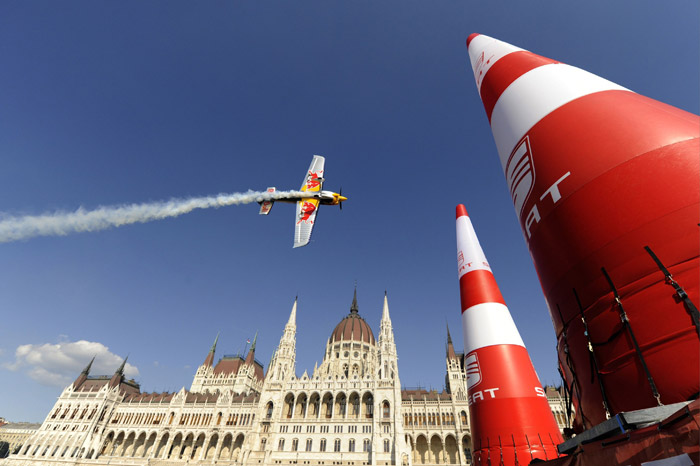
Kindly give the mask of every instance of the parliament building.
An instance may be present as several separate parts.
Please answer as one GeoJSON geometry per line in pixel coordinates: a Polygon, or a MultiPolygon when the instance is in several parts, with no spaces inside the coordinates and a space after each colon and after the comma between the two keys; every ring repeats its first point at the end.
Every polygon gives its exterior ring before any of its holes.
{"type": "Polygon", "coordinates": [[[0,463],[13,466],[42,464],[185,465],[239,464],[244,465],[418,465],[471,464],[471,446],[463,355],[455,352],[449,333],[446,352],[446,385],[443,391],[402,390],[397,363],[397,353],[387,299],[385,294],[377,338],[368,323],[360,316],[355,293],[350,311],[330,333],[322,362],[311,372],[296,376],[296,299],[278,345],[266,370],[255,357],[255,339],[246,356],[225,356],[215,362],[216,340],[196,372],[189,391],[183,388],[178,393],[141,393],[139,384],[124,377],[125,360],[112,376],[91,376],[89,364],[71,385],[65,388],[41,426],[12,454],[0,463]]]}

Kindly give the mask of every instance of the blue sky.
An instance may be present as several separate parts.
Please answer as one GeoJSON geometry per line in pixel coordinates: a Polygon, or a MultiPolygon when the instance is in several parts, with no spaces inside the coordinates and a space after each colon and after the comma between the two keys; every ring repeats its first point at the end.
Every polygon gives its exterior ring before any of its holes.
{"type": "Polygon", "coordinates": [[[333,328],[348,313],[356,280],[360,313],[377,332],[386,289],[398,348],[401,384],[442,389],[446,321],[459,349],[462,345],[455,251],[454,207],[464,202],[507,302],[543,383],[557,383],[555,338],[538,281],[512,207],[488,124],[472,76],[464,40],[475,31],[587,70],[650,97],[698,114],[699,3],[690,1],[540,2],[410,1],[323,1],[99,2],[6,1],[0,5],[0,213],[13,216],[267,188],[298,189],[313,154],[326,155],[326,188],[341,189],[349,198],[341,212],[331,206],[321,210],[310,246],[292,250],[293,206],[278,204],[267,218],[257,215],[257,204],[198,211],[177,218],[101,231],[0,244],[0,415],[15,421],[41,421],[67,382],[97,353],[95,372],[111,374],[128,353],[130,371],[148,392],[187,388],[218,331],[220,355],[242,351],[246,340],[259,331],[257,358],[267,365],[298,293],[297,374],[313,369],[333,328]]]}

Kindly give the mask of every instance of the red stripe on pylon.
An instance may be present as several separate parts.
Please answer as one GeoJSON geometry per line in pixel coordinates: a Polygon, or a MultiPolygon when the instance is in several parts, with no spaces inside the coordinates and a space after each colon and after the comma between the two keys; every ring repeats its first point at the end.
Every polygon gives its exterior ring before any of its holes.
{"type": "Polygon", "coordinates": [[[463,204],[459,204],[456,208],[456,218],[458,218],[462,216],[464,216],[468,217],[468,214],[466,208],[463,204]]]}
{"type": "Polygon", "coordinates": [[[544,65],[560,63],[556,61],[533,53],[528,51],[517,51],[509,54],[501,58],[490,67],[483,79],[480,91],[483,104],[490,123],[493,109],[504,90],[512,83],[521,76],[531,70],[544,65]]]}
{"type": "Polygon", "coordinates": [[[528,464],[531,458],[552,459],[557,457],[556,445],[563,441],[560,432],[550,408],[544,391],[525,348],[513,345],[495,345],[476,350],[478,363],[469,368],[473,379],[479,381],[468,389],[469,394],[470,424],[474,449],[475,465],[496,464],[493,460],[503,454],[503,465],[528,464]]]}
{"type": "Polygon", "coordinates": [[[480,35],[479,33],[473,33],[469,35],[466,42],[467,47],[468,47],[471,41],[476,37],[480,35]]]}
{"type": "Polygon", "coordinates": [[[505,302],[501,294],[493,274],[487,270],[474,270],[463,275],[460,279],[460,295],[462,308],[462,312],[477,304],[490,303],[499,303],[505,305],[505,302]]]}

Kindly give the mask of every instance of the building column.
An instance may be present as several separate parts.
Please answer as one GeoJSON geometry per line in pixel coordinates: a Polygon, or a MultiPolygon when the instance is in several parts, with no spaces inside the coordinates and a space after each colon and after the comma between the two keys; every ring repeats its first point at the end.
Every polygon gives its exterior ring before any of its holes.
{"type": "Polygon", "coordinates": [[[208,448],[208,444],[211,438],[211,434],[206,436],[206,433],[203,442],[201,446],[201,451],[198,458],[199,461],[205,459],[205,455],[208,448]]]}

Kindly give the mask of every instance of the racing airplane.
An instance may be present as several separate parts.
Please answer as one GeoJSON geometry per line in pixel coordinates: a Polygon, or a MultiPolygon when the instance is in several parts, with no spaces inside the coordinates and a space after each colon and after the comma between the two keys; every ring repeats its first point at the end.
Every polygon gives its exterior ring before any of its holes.
{"type": "MultiPolygon", "coordinates": [[[[319,205],[338,205],[342,210],[342,202],[348,199],[340,193],[322,190],[325,160],[324,156],[314,155],[310,166],[300,189],[303,195],[280,199],[261,201],[260,215],[268,215],[275,201],[279,202],[296,203],[296,220],[294,238],[294,248],[308,245],[319,205]]],[[[266,192],[275,192],[276,187],[269,187],[266,192]]]]}

